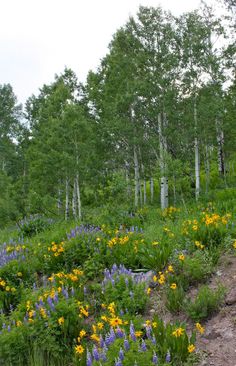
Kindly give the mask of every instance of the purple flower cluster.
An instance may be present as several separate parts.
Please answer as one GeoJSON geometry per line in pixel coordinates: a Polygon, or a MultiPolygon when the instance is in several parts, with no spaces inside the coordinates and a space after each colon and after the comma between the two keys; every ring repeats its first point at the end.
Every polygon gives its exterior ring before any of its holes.
{"type": "Polygon", "coordinates": [[[21,244],[13,243],[13,242],[9,244],[4,243],[1,247],[0,250],[0,268],[4,266],[8,263],[13,260],[19,260],[19,259],[23,261],[25,260],[24,250],[21,248],[20,247],[17,251],[16,249],[16,246],[21,244]],[[15,249],[11,250],[12,251],[7,251],[7,248],[8,246],[15,247],[15,249]]]}
{"type": "Polygon", "coordinates": [[[67,233],[67,239],[69,240],[74,238],[78,236],[82,236],[85,234],[94,234],[102,231],[100,227],[89,224],[82,224],[79,226],[77,226],[73,229],[71,229],[70,233],[67,233]]]}
{"type": "MultiPolygon", "coordinates": [[[[119,282],[121,278],[122,277],[126,278],[125,279],[126,286],[128,287],[130,280],[135,284],[141,283],[144,282],[145,276],[143,273],[138,274],[134,274],[131,269],[128,269],[123,265],[122,264],[118,266],[114,264],[111,269],[112,270],[106,269],[104,271],[104,279],[102,282],[103,289],[108,283],[114,284],[119,282]]],[[[133,295],[132,293],[131,296],[133,295]]]]}
{"type": "MultiPolygon", "coordinates": [[[[99,364],[103,364],[102,361],[106,362],[108,358],[107,353],[109,349],[114,343],[116,339],[123,338],[123,342],[114,361],[114,366],[123,366],[123,362],[125,359],[126,354],[130,349],[130,343],[129,339],[134,342],[138,342],[139,346],[139,352],[148,352],[148,346],[144,339],[139,340],[136,336],[135,327],[131,321],[128,337],[123,330],[121,335],[118,327],[115,332],[114,329],[111,327],[109,332],[105,335],[105,339],[100,335],[100,341],[98,346],[94,345],[91,352],[87,349],[86,366],[93,366],[93,364],[99,362],[99,364]]],[[[150,326],[145,326],[146,330],[146,334],[145,337],[151,340],[153,339],[152,328],[151,324],[150,326]]],[[[155,366],[159,364],[158,354],[157,356],[156,352],[154,348],[151,361],[155,366]]],[[[171,360],[170,352],[168,351],[165,360],[168,364],[171,360]]]]}

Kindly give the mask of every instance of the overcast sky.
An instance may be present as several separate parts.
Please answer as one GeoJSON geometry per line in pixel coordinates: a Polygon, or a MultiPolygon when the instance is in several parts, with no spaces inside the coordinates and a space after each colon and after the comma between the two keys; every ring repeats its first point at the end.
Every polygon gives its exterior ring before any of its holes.
{"type": "Polygon", "coordinates": [[[85,81],[89,69],[95,70],[107,52],[107,47],[115,31],[125,23],[130,15],[136,15],[139,5],[150,6],[156,6],[160,5],[176,14],[195,9],[199,4],[199,0],[0,0],[0,84],[9,83],[13,86],[14,91],[20,102],[24,102],[31,94],[37,94],[40,87],[53,81],[54,75],[62,72],[65,66],[74,69],[80,81],[85,81]]]}

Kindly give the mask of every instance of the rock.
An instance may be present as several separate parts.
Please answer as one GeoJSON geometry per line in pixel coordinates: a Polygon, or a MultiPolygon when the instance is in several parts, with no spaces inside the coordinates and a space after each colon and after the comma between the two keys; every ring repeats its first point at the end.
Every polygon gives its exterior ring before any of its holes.
{"type": "Polygon", "coordinates": [[[232,288],[230,292],[228,294],[225,301],[227,305],[232,305],[236,303],[236,288],[232,288]]]}

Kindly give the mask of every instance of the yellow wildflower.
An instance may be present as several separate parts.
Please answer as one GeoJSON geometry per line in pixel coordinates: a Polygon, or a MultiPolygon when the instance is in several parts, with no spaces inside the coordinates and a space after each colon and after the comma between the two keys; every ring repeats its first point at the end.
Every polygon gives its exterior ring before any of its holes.
{"type": "Polygon", "coordinates": [[[191,343],[188,347],[188,352],[190,353],[194,352],[195,348],[196,347],[192,344],[191,343]]]}
{"type": "Polygon", "coordinates": [[[205,330],[203,326],[202,327],[200,323],[196,323],[195,325],[197,330],[201,333],[199,334],[203,334],[205,330]]]}
{"type": "Polygon", "coordinates": [[[96,342],[100,342],[100,337],[96,334],[92,334],[90,337],[90,339],[96,341],[96,342]]]}
{"type": "Polygon", "coordinates": [[[170,286],[171,289],[176,290],[177,286],[176,283],[172,283],[170,286]]]}
{"type": "Polygon", "coordinates": [[[181,254],[178,256],[179,260],[184,261],[185,259],[185,258],[184,254],[181,254]]]}
{"type": "Polygon", "coordinates": [[[141,331],[136,331],[135,334],[136,337],[138,338],[142,336],[143,332],[141,331]]]}
{"type": "Polygon", "coordinates": [[[76,347],[75,345],[75,350],[76,354],[82,354],[84,351],[84,347],[81,345],[77,345],[76,347]]]}
{"type": "Polygon", "coordinates": [[[178,328],[174,331],[173,330],[172,335],[176,337],[176,338],[179,337],[184,334],[184,329],[180,327],[178,328]]]}
{"type": "Polygon", "coordinates": [[[110,319],[110,320],[109,322],[112,327],[116,327],[117,326],[122,325],[123,322],[121,321],[123,320],[118,317],[114,318],[110,319]]]}
{"type": "Polygon", "coordinates": [[[150,286],[147,290],[147,294],[150,295],[151,291],[151,290],[150,286]]]}
{"type": "Polygon", "coordinates": [[[58,324],[60,325],[64,324],[64,317],[60,317],[58,320],[58,324]]]}
{"type": "Polygon", "coordinates": [[[86,334],[86,331],[82,329],[79,334],[82,339],[86,334]]]}

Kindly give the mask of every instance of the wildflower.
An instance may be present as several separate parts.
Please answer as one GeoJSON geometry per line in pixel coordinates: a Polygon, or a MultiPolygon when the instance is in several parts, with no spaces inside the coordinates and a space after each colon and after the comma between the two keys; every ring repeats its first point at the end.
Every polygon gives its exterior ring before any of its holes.
{"type": "Polygon", "coordinates": [[[150,295],[151,291],[151,290],[150,286],[147,290],[147,295],[150,295]]]}
{"type": "Polygon", "coordinates": [[[152,244],[154,246],[156,246],[160,243],[157,241],[153,241],[152,244]]]}
{"type": "Polygon", "coordinates": [[[233,246],[236,250],[236,239],[233,244],[233,246]]]}
{"type": "Polygon", "coordinates": [[[60,317],[58,320],[58,324],[60,325],[64,324],[64,317],[60,317]]]}
{"type": "Polygon", "coordinates": [[[90,337],[90,339],[95,341],[98,342],[100,341],[100,339],[97,334],[92,334],[90,337]]]}
{"type": "Polygon", "coordinates": [[[117,318],[112,318],[109,323],[110,323],[111,326],[114,327],[121,325],[122,325],[122,320],[120,318],[116,317],[117,318]]]}
{"type": "Polygon", "coordinates": [[[188,347],[188,352],[190,353],[194,352],[195,348],[196,347],[192,344],[191,343],[188,347]]]}
{"type": "Polygon", "coordinates": [[[142,336],[143,332],[141,331],[135,331],[135,336],[138,338],[142,336]]]}
{"type": "Polygon", "coordinates": [[[171,359],[171,356],[169,350],[166,355],[166,362],[169,363],[170,363],[171,359]]]}
{"type": "Polygon", "coordinates": [[[156,282],[158,281],[156,280],[158,280],[156,275],[153,276],[153,281],[156,282]]]}
{"type": "Polygon", "coordinates": [[[150,320],[146,320],[145,324],[146,326],[150,326],[151,325],[151,321],[150,320]]]}
{"type": "Polygon", "coordinates": [[[184,329],[180,327],[178,328],[176,328],[175,331],[172,332],[172,335],[176,337],[176,338],[179,337],[184,334],[184,329]]]}
{"type": "Polygon", "coordinates": [[[75,350],[76,354],[82,354],[84,351],[84,347],[81,345],[77,345],[76,347],[75,345],[75,350]]]}
{"type": "Polygon", "coordinates": [[[119,353],[119,358],[122,362],[124,359],[124,352],[122,348],[120,348],[119,353]]]}
{"type": "Polygon", "coordinates": [[[142,339],[141,350],[145,352],[146,350],[147,352],[147,347],[145,341],[143,340],[142,339]]]}
{"type": "Polygon", "coordinates": [[[17,327],[22,326],[22,323],[19,319],[16,323],[16,325],[17,327]]]}
{"type": "Polygon", "coordinates": [[[153,322],[152,325],[153,328],[157,328],[157,322],[153,322]]]}
{"type": "Polygon", "coordinates": [[[127,351],[131,348],[130,347],[129,343],[127,339],[125,339],[124,342],[124,347],[125,351],[127,351]]]}
{"type": "Polygon", "coordinates": [[[171,265],[169,265],[168,268],[168,272],[174,272],[173,266],[171,265]]]}
{"type": "Polygon", "coordinates": [[[152,361],[154,365],[157,365],[158,363],[158,358],[156,352],[154,352],[153,355],[152,361]]]}
{"type": "Polygon", "coordinates": [[[20,272],[18,272],[17,275],[18,277],[22,277],[22,273],[20,272]]]}
{"type": "Polygon", "coordinates": [[[82,329],[79,334],[82,339],[86,334],[86,331],[82,329]]]}
{"type": "Polygon", "coordinates": [[[170,286],[171,289],[176,290],[177,286],[176,283],[172,283],[170,286]]]}
{"type": "Polygon", "coordinates": [[[185,258],[184,254],[181,254],[178,256],[179,260],[184,261],[185,259],[185,258]]]}
{"type": "Polygon", "coordinates": [[[199,334],[203,334],[205,330],[203,326],[202,327],[200,323],[196,323],[195,325],[197,330],[201,333],[199,334]]]}
{"type": "Polygon", "coordinates": [[[99,353],[97,348],[98,347],[94,346],[92,352],[93,356],[96,361],[100,361],[99,360],[100,356],[99,358],[99,353]]]}

